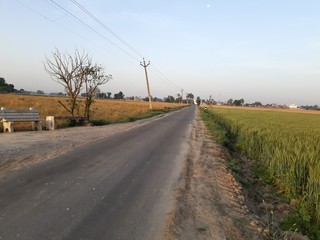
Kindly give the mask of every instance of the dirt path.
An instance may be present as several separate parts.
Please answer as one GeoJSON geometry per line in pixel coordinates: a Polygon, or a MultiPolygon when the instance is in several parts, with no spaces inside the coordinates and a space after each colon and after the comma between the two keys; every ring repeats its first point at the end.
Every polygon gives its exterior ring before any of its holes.
{"type": "Polygon", "coordinates": [[[199,112],[197,111],[196,118],[194,122],[190,143],[191,149],[180,180],[179,186],[176,190],[176,209],[170,212],[165,239],[171,240],[176,239],[194,240],[195,239],[233,239],[238,240],[253,239],[264,239],[263,229],[258,226],[257,217],[250,213],[245,204],[245,200],[242,194],[242,189],[233,176],[225,166],[225,156],[220,147],[214,143],[207,133],[203,123],[199,117],[199,112]]]}

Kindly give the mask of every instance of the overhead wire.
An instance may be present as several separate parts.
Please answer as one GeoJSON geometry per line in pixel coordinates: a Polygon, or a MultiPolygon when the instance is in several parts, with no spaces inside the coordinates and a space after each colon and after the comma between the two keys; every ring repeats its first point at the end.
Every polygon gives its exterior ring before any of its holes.
{"type": "Polygon", "coordinates": [[[69,0],[73,3],[79,8],[92,19],[96,22],[111,34],[116,38],[123,44],[126,46],[142,58],[144,57],[139,51],[132,47],[129,43],[124,40],[107,26],[107,25],[102,22],[90,12],[83,6],[75,0],[69,0]]]}
{"type": "Polygon", "coordinates": [[[52,19],[50,19],[44,15],[34,9],[20,1],[21,0],[16,0],[16,2],[17,2],[26,8],[27,8],[37,14],[49,21],[54,22],[52,19]]]}
{"type": "MultiPolygon", "coordinates": [[[[16,0],[18,3],[32,11],[38,15],[44,18],[48,21],[53,23],[64,29],[88,42],[97,46],[101,48],[103,48],[102,47],[90,41],[79,34],[66,27],[61,24],[60,24],[55,20],[51,19],[43,14],[27,5],[19,0],[16,0]]],[[[111,52],[105,49],[103,49],[110,53],[112,53],[111,52]]],[[[61,18],[64,17],[63,15],[61,18]]]]}
{"type": "Polygon", "coordinates": [[[149,65],[151,66],[151,69],[150,70],[155,73],[159,76],[169,85],[180,90],[181,89],[183,88],[179,86],[178,85],[171,81],[159,70],[153,65],[149,65]]]}
{"type": "Polygon", "coordinates": [[[53,0],[50,0],[50,1],[62,10],[66,12],[69,15],[75,19],[80,23],[91,31],[95,33],[101,37],[106,40],[111,44],[116,47],[129,56],[134,59],[138,61],[139,61],[139,59],[122,48],[109,39],[103,35],[86,23],[79,18],[63,7],[57,3],[53,0]]]}
{"type": "MultiPolygon", "coordinates": [[[[115,53],[109,50],[102,46],[95,43],[96,42],[91,41],[83,36],[70,29],[59,23],[58,23],[56,19],[55,20],[50,18],[43,14],[31,7],[27,5],[19,0],[16,0],[19,4],[33,12],[38,15],[42,17],[48,21],[57,25],[58,26],[71,33],[87,42],[109,53],[115,55],[115,53]]],[[[121,57],[123,60],[134,66],[136,66],[136,64],[130,61],[128,60],[130,59],[123,58],[121,57]]],[[[60,11],[61,11],[60,9],[53,5],[52,6],[54,7],[60,11]]],[[[63,17],[59,17],[58,19],[60,19],[65,16],[61,16],[63,17]]],[[[47,2],[51,5],[48,1],[48,0],[45,1],[47,2]]]]}

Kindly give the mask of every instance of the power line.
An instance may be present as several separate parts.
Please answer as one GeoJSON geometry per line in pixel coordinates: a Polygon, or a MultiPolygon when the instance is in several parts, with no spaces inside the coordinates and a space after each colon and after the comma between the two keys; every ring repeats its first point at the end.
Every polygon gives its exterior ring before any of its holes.
{"type": "Polygon", "coordinates": [[[129,56],[138,61],[140,60],[134,56],[126,51],[122,48],[103,35],[90,26],[79,18],[54,1],[55,0],[50,0],[50,1],[62,10],[64,11],[79,22],[87,28],[101,37],[106,40],[113,45],[129,56]]]}
{"type": "MultiPolygon", "coordinates": [[[[60,27],[69,32],[79,37],[89,43],[96,46],[109,53],[114,54],[116,54],[107,49],[93,42],[79,34],[66,27],[59,23],[55,20],[51,19],[45,15],[41,13],[33,8],[27,5],[19,0],[16,0],[19,4],[33,12],[42,17],[48,21],[55,24],[60,27]]],[[[127,61],[129,63],[134,66],[138,66],[137,65],[127,59],[123,58],[123,60],[127,61]]],[[[58,8],[50,3],[46,0],[46,2],[60,11],[62,10],[58,8]]],[[[59,20],[61,18],[60,16],[59,20]]],[[[65,16],[67,16],[66,14],[65,16]]],[[[63,15],[62,17],[64,17],[63,15]]]]}
{"type": "MultiPolygon", "coordinates": [[[[60,24],[55,20],[51,19],[43,14],[39,12],[27,5],[18,0],[16,0],[18,3],[32,11],[38,15],[44,18],[48,21],[53,23],[67,31],[68,31],[73,34],[92,44],[93,44],[109,52],[109,53],[113,53],[96,44],[85,38],[81,35],[60,24]]],[[[64,17],[63,15],[61,18],[64,17]]]]}
{"type": "MultiPolygon", "coordinates": [[[[17,2],[26,8],[30,10],[40,16],[44,18],[48,21],[53,23],[67,31],[68,31],[73,34],[92,44],[93,44],[109,52],[109,53],[113,53],[96,44],[85,38],[81,35],[60,24],[55,20],[51,19],[45,15],[27,5],[23,3],[19,0],[16,0],[16,2],[17,2]]],[[[59,19],[65,16],[67,15],[65,15],[59,18],[59,19]]]]}
{"type": "Polygon", "coordinates": [[[75,0],[69,0],[72,2],[85,13],[91,18],[104,28],[106,30],[110,33],[122,43],[126,46],[133,51],[142,58],[143,58],[143,55],[134,48],[128,43],[125,41],[118,35],[102,22],[90,12],[83,6],[75,0]]]}
{"type": "Polygon", "coordinates": [[[169,80],[164,74],[153,65],[151,65],[151,66],[153,70],[152,72],[156,72],[160,78],[166,82],[167,84],[172,85],[170,86],[180,90],[181,88],[182,90],[182,87],[169,80]]]}
{"type": "Polygon", "coordinates": [[[154,71],[151,67],[149,71],[153,74],[152,75],[155,80],[154,82],[156,82],[162,86],[167,88],[174,89],[176,92],[178,89],[180,89],[175,86],[174,86],[169,82],[164,79],[163,78],[158,72],[154,71]]]}
{"type": "Polygon", "coordinates": [[[37,14],[41,16],[42,17],[43,17],[47,20],[52,22],[56,22],[54,20],[50,19],[44,15],[34,9],[30,7],[18,0],[15,1],[17,2],[26,8],[27,8],[37,14]]]}

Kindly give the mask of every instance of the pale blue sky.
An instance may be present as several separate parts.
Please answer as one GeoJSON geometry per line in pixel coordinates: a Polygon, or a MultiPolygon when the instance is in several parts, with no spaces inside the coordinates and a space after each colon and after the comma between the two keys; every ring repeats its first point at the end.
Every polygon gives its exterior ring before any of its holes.
{"type": "Polygon", "coordinates": [[[16,88],[49,92],[63,91],[62,87],[52,80],[42,67],[45,55],[50,56],[52,50],[56,47],[62,51],[73,52],[74,48],[84,49],[90,54],[94,61],[106,67],[106,72],[112,74],[114,79],[102,87],[102,91],[115,93],[121,90],[127,96],[147,96],[144,72],[139,62],[143,56],[152,63],[148,68],[152,96],[162,97],[169,95],[175,96],[182,89],[202,98],[209,98],[210,94],[214,99],[221,100],[244,98],[246,102],[260,101],[264,103],[295,104],[320,104],[320,1],[316,0],[157,0],[76,0],[84,7],[141,54],[139,56],[82,12],[71,0],[54,0],[60,5],[104,36],[103,38],[85,27],[59,8],[50,0],[0,0],[0,77],[4,77],[8,83],[14,84],[16,88]],[[127,52],[130,56],[112,44],[106,38],[127,52]]]}

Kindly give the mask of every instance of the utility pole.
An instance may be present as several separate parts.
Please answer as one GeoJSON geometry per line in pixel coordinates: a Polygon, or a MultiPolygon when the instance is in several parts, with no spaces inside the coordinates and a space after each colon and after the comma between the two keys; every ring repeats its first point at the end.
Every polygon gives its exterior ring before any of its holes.
{"type": "Polygon", "coordinates": [[[181,89],[181,103],[183,103],[183,95],[184,89],[181,89]]]}
{"type": "Polygon", "coordinates": [[[144,67],[146,79],[147,88],[149,100],[149,107],[151,111],[152,109],[152,101],[151,97],[149,84],[147,70],[148,65],[149,67],[150,62],[149,60],[148,64],[145,63],[145,59],[143,57],[143,64],[141,61],[140,64],[143,68],[144,67]]]}

